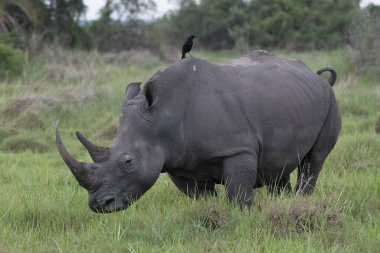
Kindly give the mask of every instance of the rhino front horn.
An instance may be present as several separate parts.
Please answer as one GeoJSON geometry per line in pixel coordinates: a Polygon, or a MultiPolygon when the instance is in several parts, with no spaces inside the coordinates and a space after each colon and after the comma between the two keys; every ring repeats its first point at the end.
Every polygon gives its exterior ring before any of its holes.
{"type": "Polygon", "coordinates": [[[77,137],[81,143],[85,146],[94,162],[99,163],[103,162],[109,159],[109,148],[107,147],[101,147],[94,144],[83,136],[78,130],[76,133],[76,135],[77,137]]]}
{"type": "Polygon", "coordinates": [[[80,185],[86,189],[89,189],[94,184],[95,178],[94,172],[93,170],[94,164],[80,162],[73,158],[68,152],[64,146],[60,137],[59,129],[57,127],[56,130],[56,145],[59,152],[64,161],[71,171],[77,180],[80,185]]]}

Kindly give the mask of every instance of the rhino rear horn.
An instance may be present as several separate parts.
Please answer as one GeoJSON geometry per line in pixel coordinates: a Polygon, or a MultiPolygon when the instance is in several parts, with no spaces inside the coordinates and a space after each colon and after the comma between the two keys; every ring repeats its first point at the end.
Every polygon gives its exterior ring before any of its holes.
{"type": "Polygon", "coordinates": [[[76,133],[76,135],[77,137],[81,143],[85,146],[94,162],[99,163],[103,162],[109,159],[109,148],[107,147],[101,147],[94,144],[83,136],[78,130],[76,133]]]}
{"type": "Polygon", "coordinates": [[[71,171],[80,185],[86,189],[90,189],[91,187],[95,182],[95,177],[93,169],[94,165],[94,164],[89,163],[85,163],[78,161],[71,156],[66,149],[61,140],[58,127],[57,129],[56,127],[56,145],[59,152],[64,161],[71,171]]]}
{"type": "Polygon", "coordinates": [[[138,95],[141,89],[140,87],[141,83],[142,82],[133,82],[128,85],[125,92],[125,100],[128,100],[133,98],[138,95]]]}

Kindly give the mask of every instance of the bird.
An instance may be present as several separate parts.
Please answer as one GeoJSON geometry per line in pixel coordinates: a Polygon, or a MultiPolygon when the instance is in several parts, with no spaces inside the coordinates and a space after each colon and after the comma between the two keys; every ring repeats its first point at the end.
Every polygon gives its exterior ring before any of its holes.
{"type": "Polygon", "coordinates": [[[187,52],[191,57],[192,57],[190,53],[191,50],[193,45],[193,39],[198,36],[193,34],[189,36],[184,44],[182,48],[182,58],[180,59],[184,59],[186,55],[187,52]]]}

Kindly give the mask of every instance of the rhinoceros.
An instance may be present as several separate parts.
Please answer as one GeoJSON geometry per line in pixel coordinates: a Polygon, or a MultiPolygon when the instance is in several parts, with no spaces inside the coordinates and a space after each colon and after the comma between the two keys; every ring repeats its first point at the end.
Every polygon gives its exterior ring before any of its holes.
{"type": "Polygon", "coordinates": [[[302,61],[280,58],[259,49],[236,60],[221,64],[213,64],[198,58],[188,58],[160,70],[149,79],[141,91],[139,83],[131,83],[126,89],[124,102],[122,106],[116,136],[111,147],[100,147],[85,138],[80,132],[75,133],[79,140],[87,149],[94,163],[86,163],[78,161],[71,156],[62,143],[58,128],[56,130],[56,143],[60,154],[80,185],[88,191],[90,208],[95,212],[108,213],[125,209],[151,188],[161,173],[167,173],[177,188],[190,197],[216,195],[215,184],[223,184],[227,192],[228,200],[242,206],[250,206],[255,188],[266,186],[275,193],[279,190],[292,190],[289,181],[289,174],[298,167],[298,177],[295,191],[306,194],[311,194],[315,187],[317,179],[326,158],[336,144],[341,126],[341,116],[332,87],[336,78],[336,72],[331,68],[325,68],[314,74],[302,61]],[[326,71],[330,72],[330,78],[327,82],[319,74],[326,71]]]}

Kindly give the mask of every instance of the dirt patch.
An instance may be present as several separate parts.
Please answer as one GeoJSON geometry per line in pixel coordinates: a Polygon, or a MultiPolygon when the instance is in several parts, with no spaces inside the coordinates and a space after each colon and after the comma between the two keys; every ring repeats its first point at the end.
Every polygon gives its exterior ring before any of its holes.
{"type": "Polygon", "coordinates": [[[35,153],[44,153],[49,151],[49,146],[42,142],[36,139],[28,137],[20,137],[16,136],[6,140],[2,146],[1,150],[4,152],[16,153],[21,152],[28,150],[29,150],[35,153]]]}
{"type": "Polygon", "coordinates": [[[209,227],[214,230],[218,229],[225,226],[226,225],[230,222],[231,218],[230,214],[225,210],[223,210],[215,206],[211,206],[202,211],[201,217],[203,221],[204,226],[209,227]]]}
{"type": "Polygon", "coordinates": [[[222,208],[215,205],[210,205],[205,207],[199,212],[195,213],[194,213],[190,216],[196,216],[192,220],[198,225],[207,229],[216,230],[226,226],[230,223],[232,219],[230,213],[226,210],[222,208]]]}
{"type": "Polygon", "coordinates": [[[1,113],[5,120],[14,119],[22,115],[26,117],[25,119],[28,120],[32,119],[34,124],[43,125],[43,122],[38,122],[38,117],[44,110],[49,109],[58,109],[64,110],[69,107],[73,105],[83,104],[89,101],[89,100],[96,99],[98,95],[95,89],[91,87],[77,87],[69,89],[62,90],[61,92],[55,92],[54,96],[50,96],[49,94],[34,94],[34,93],[19,97],[16,98],[9,102],[5,109],[1,113]]]}
{"type": "Polygon", "coordinates": [[[35,113],[27,111],[19,117],[18,117],[13,126],[15,127],[13,128],[20,129],[31,130],[42,129],[45,127],[45,123],[41,120],[41,116],[35,113]]]}
{"type": "Polygon", "coordinates": [[[318,200],[310,198],[297,198],[293,200],[284,202],[278,202],[275,204],[270,206],[267,215],[267,220],[270,222],[272,231],[278,235],[286,235],[292,232],[296,232],[302,234],[315,231],[327,227],[333,227],[340,226],[342,222],[342,215],[343,207],[338,207],[330,200],[326,199],[322,200],[318,200]]]}
{"type": "Polygon", "coordinates": [[[5,118],[10,119],[10,118],[14,118],[27,111],[28,111],[36,115],[40,113],[43,108],[48,107],[55,106],[58,102],[59,101],[53,98],[40,95],[27,95],[29,96],[20,97],[15,99],[10,103],[8,105],[4,111],[2,112],[5,118]]]}

